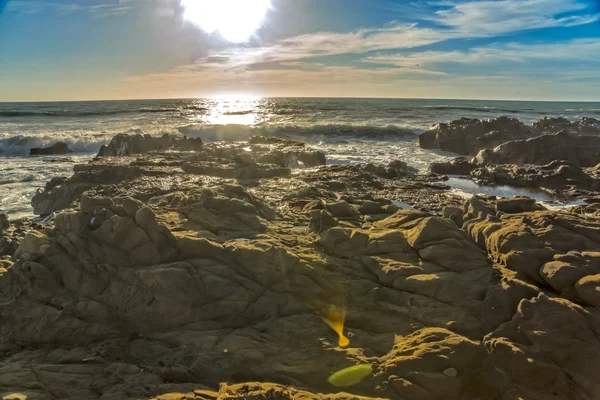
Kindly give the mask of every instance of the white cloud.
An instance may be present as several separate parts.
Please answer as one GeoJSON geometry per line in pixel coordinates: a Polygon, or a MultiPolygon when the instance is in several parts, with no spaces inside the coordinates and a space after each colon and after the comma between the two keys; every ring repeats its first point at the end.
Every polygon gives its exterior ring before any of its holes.
{"type": "Polygon", "coordinates": [[[118,3],[89,4],[85,5],[78,3],[63,1],[40,1],[12,0],[7,4],[6,11],[24,14],[32,14],[53,12],[60,16],[64,16],[78,12],[88,12],[96,18],[100,18],[123,14],[134,7],[126,5],[137,0],[122,0],[118,3]]]}
{"type": "Polygon", "coordinates": [[[385,65],[394,65],[400,67],[413,67],[418,66],[422,69],[434,70],[448,63],[488,66],[497,65],[502,62],[526,64],[528,63],[542,70],[552,66],[548,63],[567,63],[574,66],[580,65],[584,62],[594,62],[600,64],[600,38],[592,38],[590,39],[578,39],[560,42],[528,44],[512,43],[473,48],[466,51],[429,51],[401,54],[376,55],[363,58],[361,61],[385,65]],[[541,60],[547,62],[542,64],[541,60]]]}
{"type": "Polygon", "coordinates": [[[588,8],[587,4],[577,0],[501,0],[497,1],[473,1],[461,3],[446,2],[438,4],[451,8],[437,11],[433,20],[440,24],[451,28],[466,35],[482,36],[502,34],[524,30],[554,27],[566,27],[587,24],[600,19],[599,14],[573,15],[564,15],[571,13],[580,12],[588,8]]]}

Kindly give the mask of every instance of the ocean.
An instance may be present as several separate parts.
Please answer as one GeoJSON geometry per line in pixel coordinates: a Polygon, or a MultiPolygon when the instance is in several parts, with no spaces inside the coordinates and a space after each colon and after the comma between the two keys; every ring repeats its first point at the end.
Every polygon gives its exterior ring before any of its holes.
{"type": "Polygon", "coordinates": [[[14,218],[32,216],[30,201],[37,190],[53,177],[70,175],[74,164],[87,161],[96,154],[102,144],[107,144],[114,135],[121,133],[141,133],[155,135],[173,133],[202,138],[206,141],[231,140],[244,140],[253,135],[270,135],[300,139],[326,152],[329,164],[341,164],[364,162],[383,163],[399,159],[423,171],[427,169],[430,163],[454,156],[453,154],[419,149],[417,136],[434,123],[447,122],[463,117],[484,119],[507,116],[530,124],[545,116],[562,116],[574,121],[584,117],[600,118],[600,103],[566,102],[536,102],[412,99],[320,98],[264,98],[240,97],[235,98],[59,102],[19,103],[0,103],[0,211],[14,218]],[[29,156],[29,150],[34,147],[45,147],[59,141],[65,141],[75,153],[64,156],[29,156]]]}

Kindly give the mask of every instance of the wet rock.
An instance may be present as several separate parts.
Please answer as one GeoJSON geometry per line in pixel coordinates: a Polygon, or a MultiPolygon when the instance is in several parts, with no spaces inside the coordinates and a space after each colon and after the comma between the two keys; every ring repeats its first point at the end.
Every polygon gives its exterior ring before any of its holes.
{"type": "Polygon", "coordinates": [[[64,142],[58,142],[53,145],[45,148],[34,148],[30,149],[30,155],[47,155],[66,154],[73,153],[73,151],[69,149],[67,144],[64,142]]]}
{"type": "Polygon", "coordinates": [[[528,187],[574,197],[587,197],[593,192],[598,179],[580,167],[568,161],[554,161],[546,165],[541,166],[535,165],[481,165],[470,173],[476,183],[484,185],[507,185],[515,187],[528,187]]]}
{"type": "Polygon", "coordinates": [[[450,207],[444,207],[442,211],[443,218],[447,218],[453,221],[456,225],[456,226],[461,227],[463,223],[463,213],[464,215],[463,209],[462,209],[458,207],[454,207],[448,206],[450,207]]]}
{"type": "Polygon", "coordinates": [[[585,117],[576,122],[571,122],[567,119],[563,117],[553,118],[555,117],[545,117],[533,125],[534,129],[542,133],[557,133],[563,130],[573,134],[592,135],[600,134],[600,123],[597,119],[585,117]]]}
{"type": "Polygon", "coordinates": [[[359,216],[359,214],[355,208],[351,206],[348,202],[344,201],[329,203],[326,204],[326,208],[334,217],[339,218],[355,218],[359,216]]]}
{"type": "Polygon", "coordinates": [[[6,214],[0,213],[0,234],[2,233],[10,228],[10,224],[8,216],[6,214]]]}
{"type": "Polygon", "coordinates": [[[548,134],[525,140],[515,140],[502,144],[495,148],[488,148],[479,152],[476,157],[477,163],[498,164],[525,164],[546,165],[558,160],[565,160],[579,167],[592,167],[600,163],[600,136],[587,136],[573,135],[564,130],[555,134],[548,134]]]}
{"type": "Polygon", "coordinates": [[[457,157],[447,162],[433,163],[430,165],[431,172],[438,174],[451,175],[469,175],[473,171],[479,167],[477,163],[473,162],[471,158],[463,157],[457,157]]]}
{"type": "Polygon", "coordinates": [[[465,155],[476,155],[478,151],[488,148],[493,148],[501,144],[512,140],[529,138],[535,136],[534,130],[515,119],[510,119],[506,117],[501,117],[496,119],[482,120],[463,118],[459,120],[455,120],[448,124],[444,123],[433,125],[424,133],[419,136],[419,142],[421,147],[427,149],[439,149],[465,155]]]}
{"type": "Polygon", "coordinates": [[[166,150],[172,147],[182,150],[197,150],[201,149],[203,144],[201,138],[190,138],[167,134],[159,137],[138,134],[134,135],[128,134],[121,134],[115,136],[108,145],[103,145],[98,154],[99,157],[117,156],[127,156],[147,153],[151,151],[155,151],[166,150]]]}
{"type": "Polygon", "coordinates": [[[514,198],[499,199],[496,203],[496,210],[507,213],[512,214],[535,211],[538,210],[543,209],[543,207],[537,205],[535,199],[524,197],[512,197],[514,198]]]}
{"type": "Polygon", "coordinates": [[[381,204],[377,202],[373,201],[366,201],[360,206],[359,211],[360,213],[364,215],[375,214],[384,214],[385,212],[381,204]]]}
{"type": "Polygon", "coordinates": [[[326,210],[312,210],[310,213],[310,219],[309,230],[315,233],[320,233],[327,230],[331,228],[339,225],[338,221],[326,210]]]}
{"type": "Polygon", "coordinates": [[[595,275],[589,275],[582,278],[576,283],[575,288],[577,292],[584,302],[588,304],[596,307],[600,307],[600,273],[595,275]]]}

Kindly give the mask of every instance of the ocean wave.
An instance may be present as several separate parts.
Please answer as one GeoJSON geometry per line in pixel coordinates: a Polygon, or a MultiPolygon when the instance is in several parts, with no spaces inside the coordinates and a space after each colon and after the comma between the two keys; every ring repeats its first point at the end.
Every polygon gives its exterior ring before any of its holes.
{"type": "Polygon", "coordinates": [[[245,110],[243,111],[239,111],[223,112],[223,115],[235,116],[238,115],[246,115],[251,114],[256,112],[253,110],[245,110]]]}
{"type": "Polygon", "coordinates": [[[394,125],[384,126],[354,125],[330,124],[303,126],[291,125],[269,126],[250,126],[230,124],[226,125],[207,125],[193,124],[177,128],[181,134],[192,137],[199,137],[207,141],[226,141],[245,140],[252,136],[257,135],[299,139],[307,141],[314,140],[338,140],[342,138],[354,139],[379,140],[385,139],[390,140],[413,138],[423,130],[410,127],[399,127],[394,125]]]}
{"type": "Polygon", "coordinates": [[[432,106],[424,106],[423,108],[442,111],[453,110],[468,111],[481,112],[492,113],[496,112],[517,113],[523,112],[525,110],[519,110],[504,108],[499,108],[487,106],[479,106],[481,107],[473,106],[468,106],[446,105],[434,105],[432,106]]]}
{"type": "Polygon", "coordinates": [[[64,110],[42,111],[32,111],[10,110],[0,110],[0,117],[8,118],[13,117],[85,117],[104,116],[119,115],[141,113],[165,113],[182,111],[182,109],[176,108],[141,108],[139,109],[107,110],[87,111],[64,110]]]}
{"type": "MultiPolygon", "coordinates": [[[[63,142],[67,143],[68,147],[76,153],[93,153],[98,151],[103,144],[107,144],[112,136],[90,137],[84,137],[77,139],[68,139],[63,137],[51,136],[30,136],[19,135],[11,137],[0,138],[0,155],[28,155],[31,148],[41,148],[50,146],[58,142],[63,142]]],[[[130,133],[138,133],[134,131],[130,133]]]]}

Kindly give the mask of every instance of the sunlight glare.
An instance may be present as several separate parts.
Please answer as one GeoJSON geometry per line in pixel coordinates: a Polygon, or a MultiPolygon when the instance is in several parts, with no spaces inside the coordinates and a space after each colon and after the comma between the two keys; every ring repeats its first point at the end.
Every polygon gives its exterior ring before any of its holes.
{"type": "Polygon", "coordinates": [[[181,0],[181,4],[184,9],[184,19],[196,25],[204,31],[208,33],[219,32],[223,38],[231,42],[238,43],[246,41],[250,38],[255,31],[259,29],[263,22],[270,5],[270,0],[181,0]]]}

